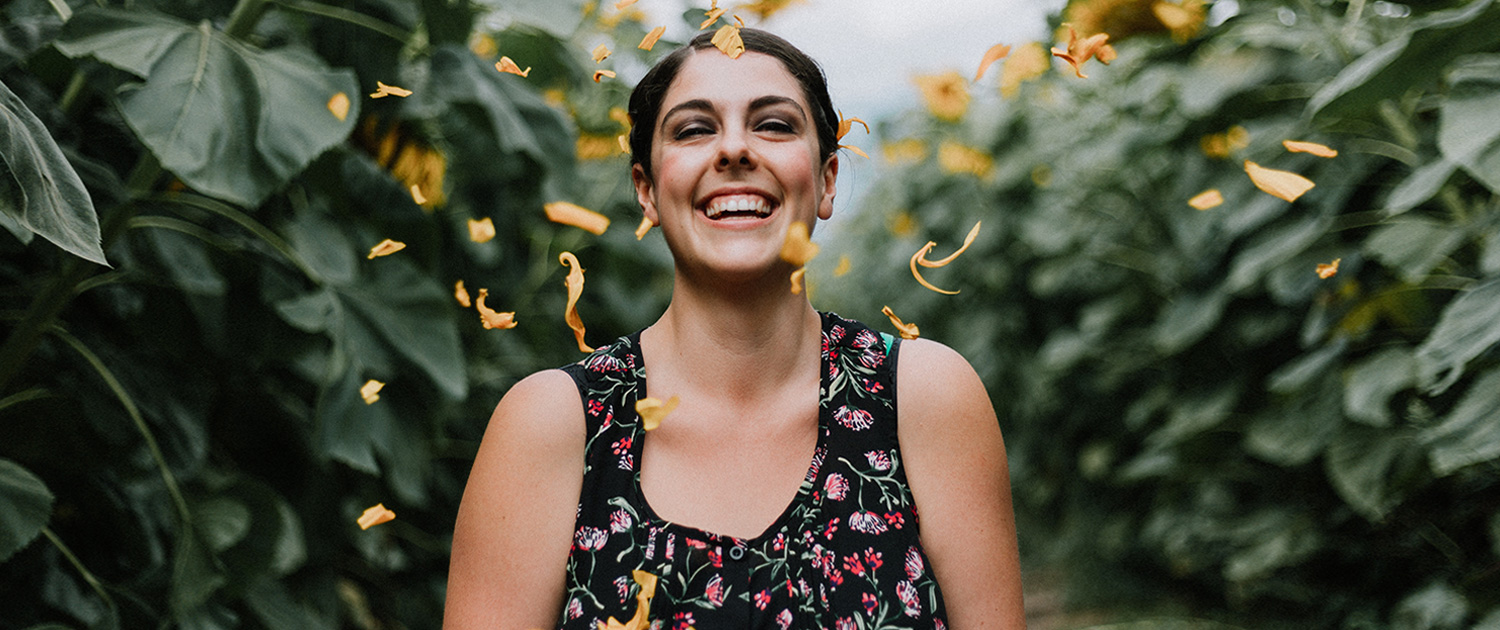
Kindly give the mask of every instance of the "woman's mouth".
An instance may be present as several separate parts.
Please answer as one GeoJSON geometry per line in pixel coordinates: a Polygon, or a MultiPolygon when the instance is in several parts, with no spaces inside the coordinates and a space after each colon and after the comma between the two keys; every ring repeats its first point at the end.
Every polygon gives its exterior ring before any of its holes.
{"type": "Polygon", "coordinates": [[[766,198],[760,195],[752,194],[735,194],[718,196],[710,199],[704,210],[706,216],[711,220],[757,219],[769,216],[772,211],[772,203],[766,198]]]}

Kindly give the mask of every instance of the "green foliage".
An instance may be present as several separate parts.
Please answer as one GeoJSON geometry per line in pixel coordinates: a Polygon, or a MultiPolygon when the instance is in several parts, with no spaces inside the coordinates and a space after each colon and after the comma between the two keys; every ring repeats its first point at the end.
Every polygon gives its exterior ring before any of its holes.
{"type": "Polygon", "coordinates": [[[78,176],[41,122],[9,88],[0,83],[0,156],[0,167],[5,173],[0,179],[0,220],[20,241],[29,242],[33,234],[38,234],[73,254],[105,265],[105,257],[99,246],[99,226],[92,202],[78,176]]]}

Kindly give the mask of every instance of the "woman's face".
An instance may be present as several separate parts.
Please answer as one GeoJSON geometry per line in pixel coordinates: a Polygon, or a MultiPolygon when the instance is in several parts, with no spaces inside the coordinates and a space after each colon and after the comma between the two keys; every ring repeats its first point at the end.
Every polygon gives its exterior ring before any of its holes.
{"type": "Polygon", "coordinates": [[[800,220],[812,227],[816,219],[831,217],[838,159],[820,160],[814,120],[800,84],[775,57],[748,51],[735,60],[715,49],[695,51],[685,62],[665,93],[653,137],[651,159],[655,173],[649,179],[638,164],[632,172],[639,200],[648,218],[660,225],[680,271],[692,274],[704,270],[721,279],[747,279],[772,273],[790,273],[792,267],[778,258],[789,224],[800,220]]]}

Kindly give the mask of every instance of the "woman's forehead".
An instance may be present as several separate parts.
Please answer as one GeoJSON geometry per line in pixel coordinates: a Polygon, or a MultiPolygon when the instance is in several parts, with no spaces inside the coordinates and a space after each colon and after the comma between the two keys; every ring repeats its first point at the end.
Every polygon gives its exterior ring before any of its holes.
{"type": "Polygon", "coordinates": [[[806,112],[808,107],[802,86],[780,60],[769,55],[748,51],[737,58],[731,58],[716,49],[698,50],[686,60],[664,95],[661,111],[665,114],[676,104],[691,100],[705,100],[719,108],[738,106],[742,107],[765,96],[778,96],[792,99],[806,112]]]}

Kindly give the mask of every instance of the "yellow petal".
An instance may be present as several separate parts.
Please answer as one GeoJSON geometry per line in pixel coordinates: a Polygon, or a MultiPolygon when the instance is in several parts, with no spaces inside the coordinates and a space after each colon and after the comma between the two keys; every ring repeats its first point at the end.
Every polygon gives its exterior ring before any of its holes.
{"type": "Polygon", "coordinates": [[[416,184],[412,184],[409,189],[410,194],[414,201],[419,205],[424,205],[428,203],[428,199],[421,193],[420,185],[416,184]]]}
{"type": "Polygon", "coordinates": [[[800,267],[790,274],[791,293],[795,295],[800,295],[803,291],[803,284],[806,268],[804,267],[800,267]]]}
{"type": "Polygon", "coordinates": [[[726,12],[725,9],[719,8],[714,8],[706,12],[706,19],[702,22],[698,28],[699,31],[707,28],[715,22],[726,12]]]}
{"type": "Polygon", "coordinates": [[[665,26],[657,26],[647,33],[638,46],[639,49],[650,51],[661,37],[664,34],[665,26]]]}
{"type": "Polygon", "coordinates": [[[644,430],[651,431],[659,427],[662,420],[677,407],[680,401],[678,396],[673,396],[664,402],[657,398],[649,397],[639,399],[634,407],[641,418],[644,430]]]}
{"type": "Polygon", "coordinates": [[[608,227],[611,220],[603,215],[568,202],[557,201],[545,204],[544,211],[548,219],[554,222],[577,227],[597,235],[602,234],[608,227]]]}
{"type": "Polygon", "coordinates": [[[1325,145],[1311,142],[1288,140],[1284,140],[1283,145],[1288,151],[1306,153],[1325,158],[1332,158],[1338,155],[1337,151],[1325,145]]]}
{"type": "Polygon", "coordinates": [[[1337,258],[1329,263],[1319,263],[1316,267],[1316,272],[1319,277],[1323,279],[1329,278],[1335,275],[1338,271],[1341,258],[1337,258]]]}
{"type": "Polygon", "coordinates": [[[602,78],[613,78],[617,76],[614,71],[605,69],[597,70],[593,73],[593,81],[598,84],[602,78]]]}
{"type": "Polygon", "coordinates": [[[846,149],[866,159],[870,159],[869,158],[868,154],[861,149],[855,146],[851,145],[841,145],[843,144],[837,146],[842,149],[846,149]]]}
{"type": "Polygon", "coordinates": [[[364,510],[364,511],[357,521],[361,529],[367,529],[373,526],[393,520],[395,517],[395,513],[387,509],[381,503],[364,510]]]}
{"type": "Polygon", "coordinates": [[[920,335],[920,330],[916,323],[905,323],[893,313],[889,306],[884,306],[881,312],[888,317],[893,325],[898,331],[899,335],[904,339],[917,339],[920,335]]]}
{"type": "Polygon", "coordinates": [[[617,10],[622,10],[636,3],[638,0],[620,0],[614,3],[614,8],[617,10]]]}
{"type": "Polygon", "coordinates": [[[622,152],[626,154],[630,154],[631,152],[629,145],[627,136],[623,134],[616,137],[619,145],[622,152]]]}
{"type": "Polygon", "coordinates": [[[1222,204],[1224,200],[1221,193],[1218,189],[1209,189],[1200,193],[1189,199],[1188,204],[1192,207],[1201,211],[1210,209],[1218,206],[1222,204]]]}
{"type": "Polygon", "coordinates": [[[744,45],[737,26],[725,25],[718,30],[710,41],[719,49],[731,58],[736,60],[745,50],[744,45]]]}
{"type": "Polygon", "coordinates": [[[810,230],[807,224],[797,220],[789,225],[780,254],[783,260],[794,265],[801,266],[805,264],[816,256],[820,248],[817,244],[810,241],[810,230]]]}
{"type": "Polygon", "coordinates": [[[1052,55],[1062,59],[1070,64],[1078,78],[1087,78],[1082,69],[1085,63],[1090,59],[1097,58],[1101,63],[1108,64],[1115,56],[1115,50],[1106,43],[1110,35],[1103,33],[1099,33],[1080,39],[1076,31],[1071,24],[1066,24],[1069,34],[1069,40],[1066,46],[1066,50],[1052,49],[1052,55]]]}
{"type": "Polygon", "coordinates": [[[360,393],[362,398],[366,404],[372,404],[380,399],[379,392],[384,386],[384,383],[378,380],[370,379],[360,388],[360,393]]]}
{"type": "Polygon", "coordinates": [[[1289,202],[1293,202],[1316,185],[1312,181],[1295,173],[1262,167],[1253,162],[1246,160],[1244,164],[1244,168],[1256,187],[1265,192],[1289,202]]]}
{"type": "Polygon", "coordinates": [[[1161,1],[1156,2],[1151,5],[1151,9],[1157,19],[1171,31],[1173,39],[1180,43],[1192,38],[1202,29],[1206,16],[1206,10],[1205,3],[1201,0],[1183,0],[1180,4],[1161,1]]]}
{"type": "Polygon", "coordinates": [[[858,123],[864,128],[866,134],[870,134],[870,129],[867,123],[861,119],[856,117],[844,118],[841,111],[838,113],[839,119],[836,136],[836,140],[841,140],[852,128],[853,124],[858,123]]]}
{"type": "Polygon", "coordinates": [[[507,329],[514,328],[517,324],[514,318],[515,312],[498,312],[492,309],[485,304],[488,294],[487,288],[481,288],[478,293],[475,306],[481,316],[481,323],[485,329],[507,329]]]}
{"type": "Polygon", "coordinates": [[[960,292],[956,290],[950,291],[942,289],[931,284],[922,277],[918,269],[918,263],[919,259],[923,259],[926,253],[936,245],[934,241],[929,241],[911,257],[909,264],[910,271],[916,280],[924,287],[936,292],[948,295],[953,295],[960,292]]]}
{"type": "Polygon", "coordinates": [[[1007,57],[1002,64],[1000,87],[1002,97],[1010,98],[1018,91],[1021,83],[1043,75],[1050,68],[1050,57],[1045,47],[1037,42],[1031,42],[1016,49],[1013,54],[1007,57]]]}
{"type": "Polygon", "coordinates": [[[492,220],[489,216],[479,220],[471,219],[467,219],[467,225],[471,241],[478,243],[484,243],[493,239],[496,234],[495,228],[492,220]]]}
{"type": "Polygon", "coordinates": [[[596,63],[600,62],[611,55],[612,51],[604,44],[600,44],[591,51],[591,56],[596,63]]]}
{"type": "Polygon", "coordinates": [[[608,113],[609,118],[617,123],[624,129],[628,131],[631,125],[631,121],[628,112],[623,107],[611,107],[608,113]]]}
{"type": "Polygon", "coordinates": [[[643,239],[643,238],[653,226],[651,220],[647,217],[643,216],[641,223],[639,224],[634,233],[638,241],[643,239]]]}
{"type": "Polygon", "coordinates": [[[576,306],[584,285],[584,271],[576,257],[571,252],[562,252],[559,257],[560,263],[571,268],[565,280],[568,292],[568,297],[565,312],[565,321],[573,331],[579,348],[583,352],[588,353],[594,350],[584,342],[585,328],[576,310],[576,306]]]}
{"type": "Polygon", "coordinates": [[[974,81],[977,82],[981,79],[990,65],[1002,58],[1006,57],[1010,51],[1010,46],[1003,44],[996,44],[988,49],[982,58],[975,76],[974,81]]]}
{"type": "Polygon", "coordinates": [[[527,67],[525,70],[521,70],[517,64],[507,56],[502,56],[499,62],[495,64],[497,70],[504,73],[509,73],[525,77],[529,75],[531,68],[527,67]]]}
{"type": "MultiPolygon", "coordinates": [[[[653,598],[657,585],[658,580],[657,576],[648,572],[636,569],[632,571],[632,576],[635,582],[641,587],[641,591],[637,598],[642,597],[648,600],[653,598]]],[[[672,400],[676,401],[675,395],[672,400]]],[[[671,403],[674,407],[676,403],[671,403]]]]}
{"type": "Polygon", "coordinates": [[[967,250],[979,233],[982,221],[976,221],[976,223],[967,234],[962,245],[958,250],[946,257],[937,261],[930,261],[925,258],[926,251],[919,252],[916,263],[924,267],[933,268],[937,268],[945,266],[951,262],[967,250]]]}
{"type": "Polygon", "coordinates": [[[338,92],[329,99],[326,105],[327,109],[341,122],[347,118],[351,105],[350,99],[346,93],[338,92]]]}
{"type": "Polygon", "coordinates": [[[471,299],[462,279],[455,282],[454,293],[455,298],[463,307],[467,308],[471,306],[471,299]]]}
{"type": "Polygon", "coordinates": [[[848,255],[841,255],[833,272],[833,277],[841,277],[849,272],[852,266],[851,261],[848,255]]]}
{"type": "Polygon", "coordinates": [[[388,96],[406,97],[412,95],[412,91],[395,86],[387,85],[377,80],[377,91],[368,95],[372,98],[382,98],[388,96]]]}
{"type": "Polygon", "coordinates": [[[390,239],[384,239],[370,250],[366,258],[371,259],[392,254],[406,247],[404,243],[390,239]]]}

